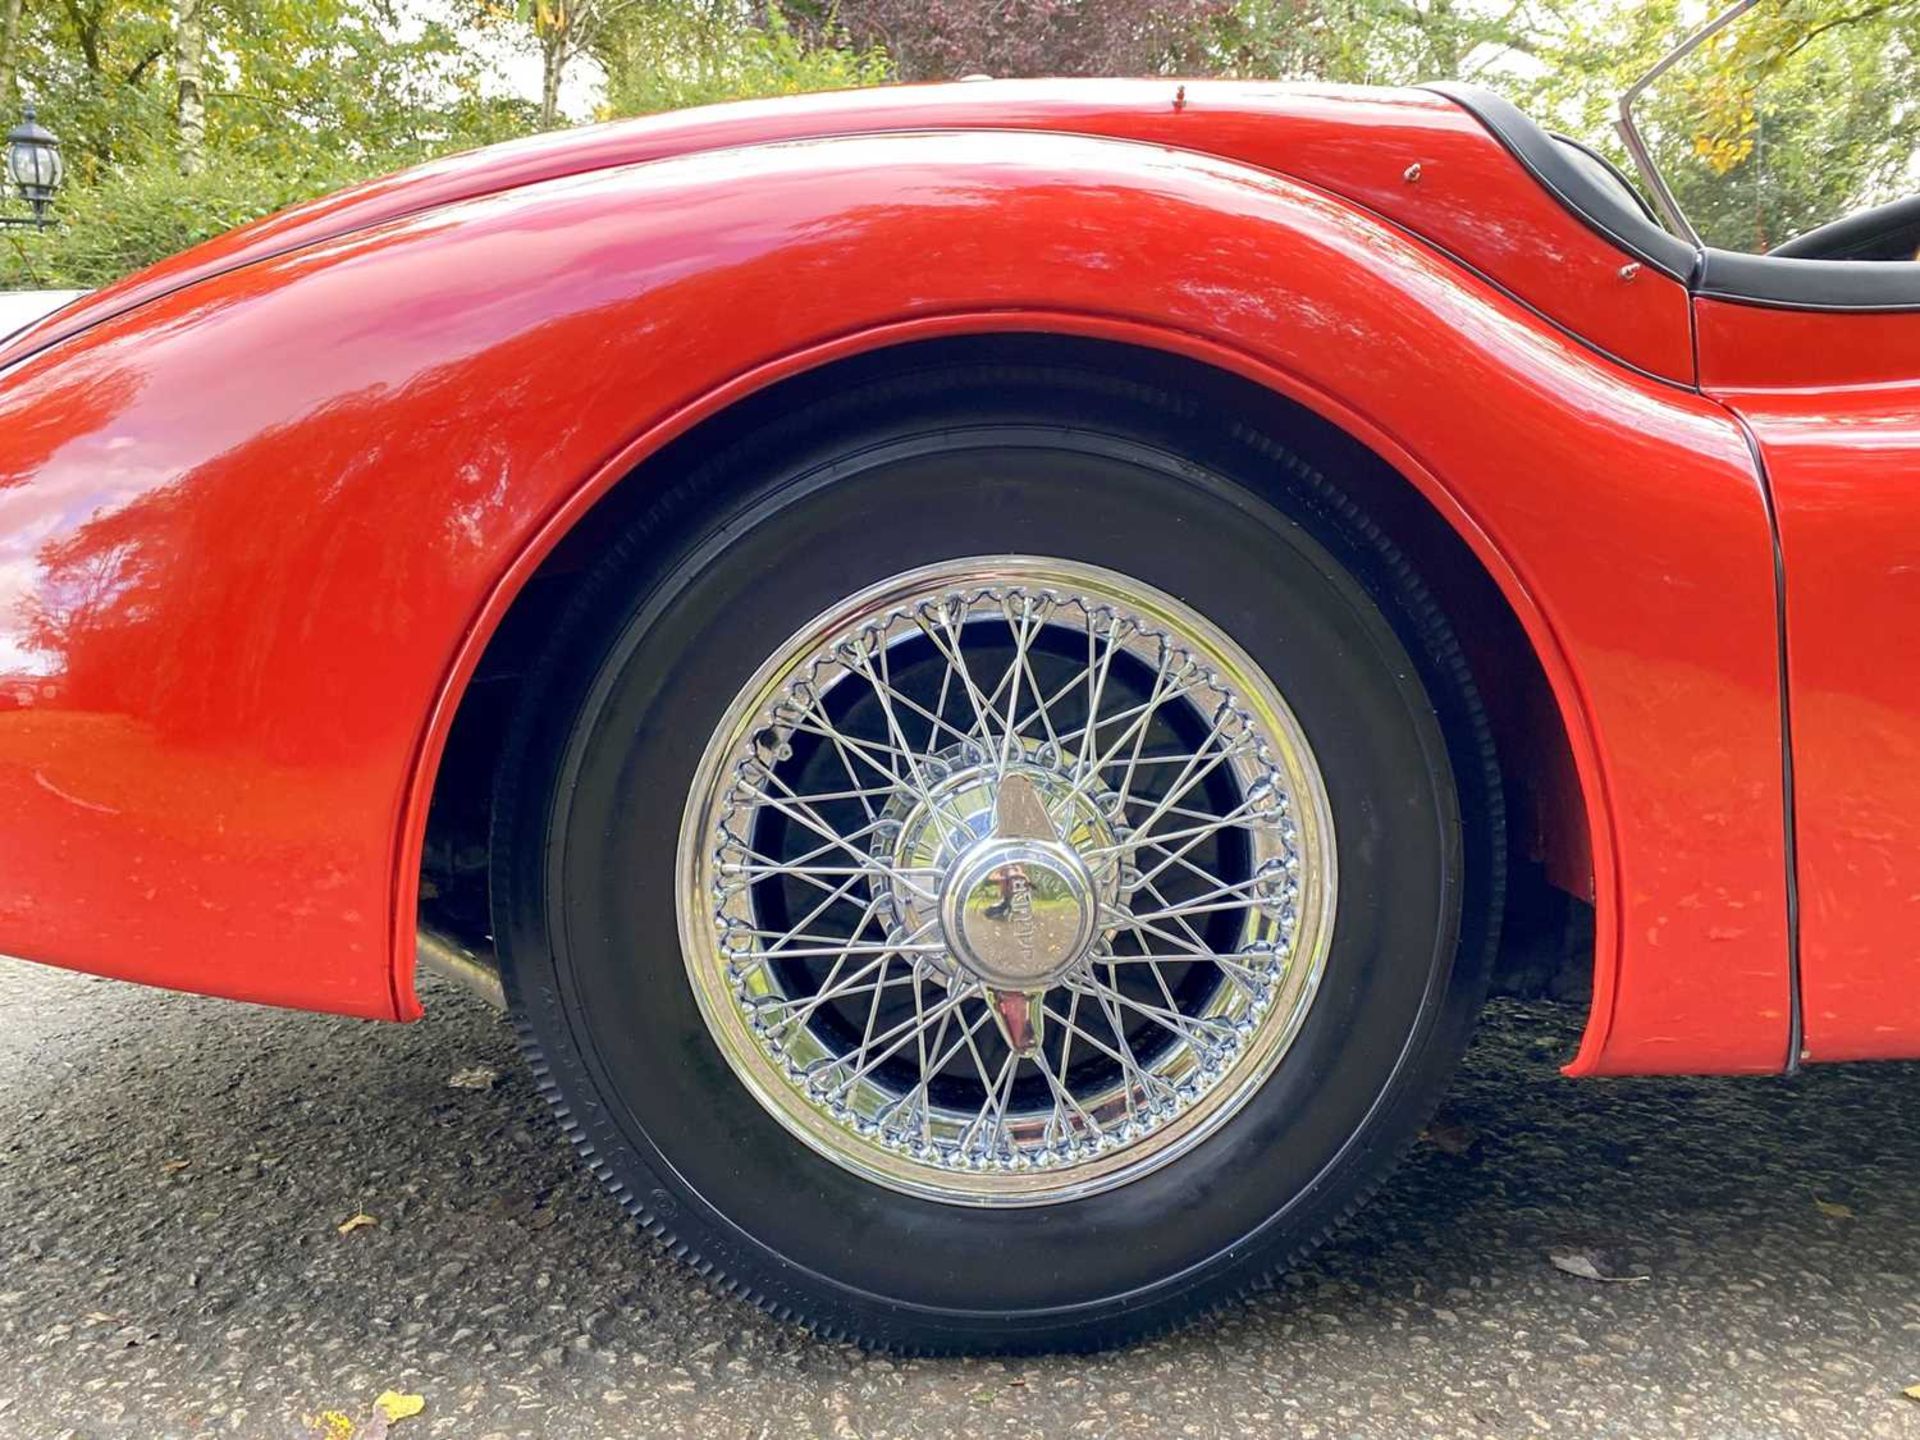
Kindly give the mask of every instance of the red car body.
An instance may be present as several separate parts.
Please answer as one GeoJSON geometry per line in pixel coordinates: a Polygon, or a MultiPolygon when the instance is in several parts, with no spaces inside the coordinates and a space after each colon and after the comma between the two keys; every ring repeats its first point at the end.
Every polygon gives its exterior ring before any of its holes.
{"type": "Polygon", "coordinates": [[[1550,872],[1594,902],[1593,1008],[1572,1072],[1776,1071],[1804,1060],[1920,1056],[1920,669],[1909,655],[1920,632],[1920,312],[1821,310],[1716,297],[1638,257],[1566,204],[1483,119],[1450,94],[1146,81],[977,83],[734,106],[556,135],[441,162],[270,218],[73,304],[0,347],[0,668],[46,681],[0,715],[0,952],[164,986],[371,1017],[411,1019],[422,842],[444,744],[482,654],[543,561],[595,504],[657,449],[761,387],[857,352],[953,333],[1068,333],[1175,353],[1233,372],[1318,413],[1382,459],[1456,532],[1502,597],[1540,670],[1566,759],[1540,774],[1533,822],[1550,872]]]}

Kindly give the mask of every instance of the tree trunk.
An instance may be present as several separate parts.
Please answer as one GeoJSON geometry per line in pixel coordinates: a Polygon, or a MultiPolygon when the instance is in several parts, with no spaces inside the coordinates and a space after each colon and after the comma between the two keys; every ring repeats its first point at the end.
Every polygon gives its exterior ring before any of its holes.
{"type": "Polygon", "coordinates": [[[22,0],[0,0],[0,104],[10,118],[16,108],[19,32],[22,4],[22,0]]]}
{"type": "Polygon", "coordinates": [[[205,41],[202,0],[176,0],[175,59],[177,90],[178,160],[181,173],[189,176],[199,173],[205,165],[205,115],[202,76],[205,41]]]}
{"type": "Polygon", "coordinates": [[[542,90],[540,120],[541,129],[553,129],[557,124],[559,94],[567,61],[568,44],[565,32],[542,37],[542,90]]]}

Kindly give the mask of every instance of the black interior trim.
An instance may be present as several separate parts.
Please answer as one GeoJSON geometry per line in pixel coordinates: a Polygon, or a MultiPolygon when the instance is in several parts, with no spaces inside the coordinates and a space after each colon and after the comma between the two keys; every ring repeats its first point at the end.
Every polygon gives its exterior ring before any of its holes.
{"type": "Polygon", "coordinates": [[[1910,196],[1847,215],[1803,232],[1767,252],[1774,257],[1840,260],[1913,261],[1920,246],[1920,196],[1910,196]]]}
{"type": "Polygon", "coordinates": [[[1649,266],[1688,284],[1693,293],[1734,302],[1789,309],[1831,311],[1891,311],[1920,309],[1920,262],[1794,258],[1786,255],[1749,255],[1715,249],[1700,250],[1659,227],[1571,157],[1563,146],[1508,101],[1480,88],[1451,82],[1438,82],[1422,87],[1440,93],[1472,114],[1535,179],[1596,233],[1649,266]]]}

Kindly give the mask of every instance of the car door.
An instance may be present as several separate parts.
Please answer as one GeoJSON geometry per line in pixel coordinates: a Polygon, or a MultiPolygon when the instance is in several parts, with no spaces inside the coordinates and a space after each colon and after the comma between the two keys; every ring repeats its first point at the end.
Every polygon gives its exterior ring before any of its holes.
{"type": "Polygon", "coordinates": [[[1770,259],[1709,252],[1695,304],[1701,386],[1745,421],[1762,464],[1777,517],[1783,596],[1804,1057],[1818,1061],[1920,1055],[1920,264],[1770,259]]]}

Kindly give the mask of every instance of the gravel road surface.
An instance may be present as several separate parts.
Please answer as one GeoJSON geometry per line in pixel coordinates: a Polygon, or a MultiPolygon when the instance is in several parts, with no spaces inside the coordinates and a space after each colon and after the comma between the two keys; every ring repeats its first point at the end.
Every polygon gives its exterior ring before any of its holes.
{"type": "Polygon", "coordinates": [[[814,1341],[709,1288],[636,1231],[576,1168],[534,1095],[504,1025],[464,994],[432,986],[422,1025],[384,1026],[174,996],[0,960],[0,1438],[378,1435],[374,1399],[387,1390],[425,1397],[421,1413],[391,1424],[396,1439],[542,1437],[1070,1436],[1535,1437],[1920,1437],[1920,1404],[1901,1391],[1920,1381],[1920,1066],[1837,1067],[1789,1080],[1566,1083],[1554,1075],[1577,1022],[1553,1006],[1496,1006],[1444,1114],[1379,1200],[1275,1291],[1180,1334],[1115,1354],[1014,1361],[899,1360],[814,1341]],[[1591,1280],[1555,1267],[1553,1255],[1613,1277],[1591,1280]]]}

